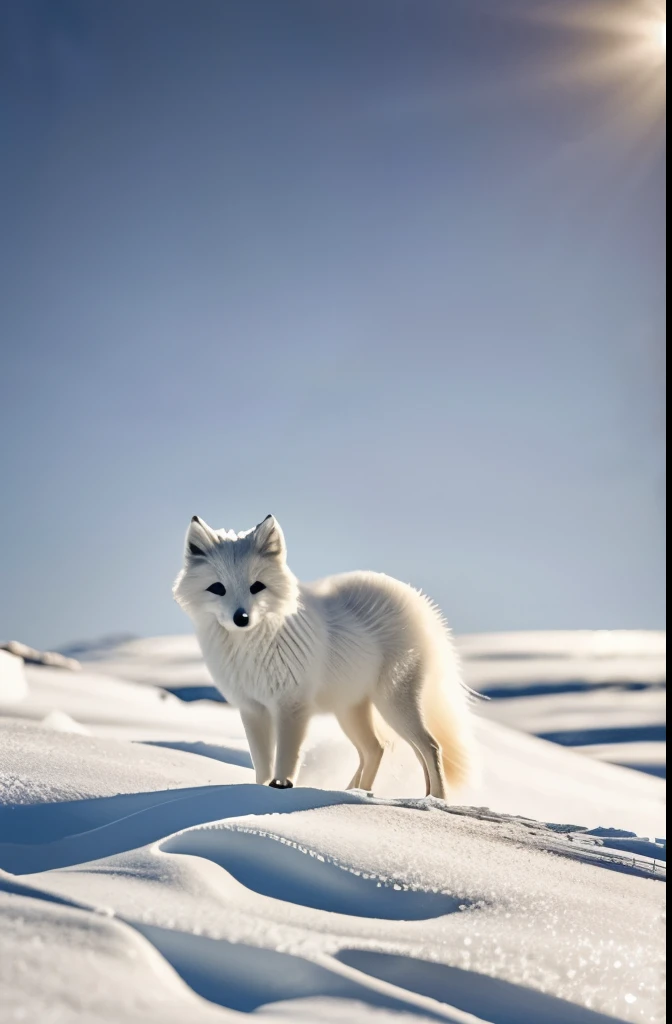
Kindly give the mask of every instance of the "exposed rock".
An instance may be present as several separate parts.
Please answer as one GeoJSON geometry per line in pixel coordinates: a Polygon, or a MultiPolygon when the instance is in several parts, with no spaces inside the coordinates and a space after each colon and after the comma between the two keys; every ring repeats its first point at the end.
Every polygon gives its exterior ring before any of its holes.
{"type": "Polygon", "coordinates": [[[39,651],[17,641],[10,641],[0,644],[0,650],[4,650],[17,657],[22,659],[25,663],[66,669],[73,671],[81,671],[81,664],[76,660],[55,652],[45,652],[39,651]]]}

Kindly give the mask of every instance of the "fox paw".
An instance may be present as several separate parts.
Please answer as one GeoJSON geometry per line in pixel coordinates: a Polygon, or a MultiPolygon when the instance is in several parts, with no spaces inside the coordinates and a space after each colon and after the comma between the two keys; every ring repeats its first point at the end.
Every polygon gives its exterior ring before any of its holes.
{"type": "Polygon", "coordinates": [[[293,783],[289,780],[282,781],[278,779],[272,779],[269,784],[270,787],[284,789],[293,788],[293,783]]]}

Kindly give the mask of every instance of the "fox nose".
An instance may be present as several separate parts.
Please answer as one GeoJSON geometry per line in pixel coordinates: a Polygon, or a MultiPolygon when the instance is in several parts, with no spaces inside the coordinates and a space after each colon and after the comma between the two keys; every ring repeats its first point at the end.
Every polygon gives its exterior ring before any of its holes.
{"type": "Polygon", "coordinates": [[[244,609],[240,608],[233,614],[233,621],[236,626],[241,627],[245,627],[249,625],[249,615],[244,609]]]}

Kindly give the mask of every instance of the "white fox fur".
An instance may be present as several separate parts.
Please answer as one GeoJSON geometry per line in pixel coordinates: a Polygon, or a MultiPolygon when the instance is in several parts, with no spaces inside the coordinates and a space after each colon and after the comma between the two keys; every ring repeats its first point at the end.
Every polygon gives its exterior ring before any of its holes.
{"type": "Polygon", "coordinates": [[[372,789],[384,749],[374,710],[413,748],[424,770],[427,793],[445,800],[447,787],[465,782],[471,763],[472,735],[468,693],[461,681],[458,660],[446,626],[437,608],[414,588],[374,571],[339,574],[310,585],[300,583],[287,566],[285,538],[277,521],[271,515],[253,529],[241,534],[213,529],[194,516],[186,537],[185,564],[175,583],[173,595],[193,621],[204,658],[215,683],[229,702],[240,708],[258,782],[283,788],[296,782],[301,749],[310,718],[317,713],[333,713],[359,753],[360,763],[349,788],[372,789]],[[217,584],[225,595],[210,593],[208,587],[217,584]]]}

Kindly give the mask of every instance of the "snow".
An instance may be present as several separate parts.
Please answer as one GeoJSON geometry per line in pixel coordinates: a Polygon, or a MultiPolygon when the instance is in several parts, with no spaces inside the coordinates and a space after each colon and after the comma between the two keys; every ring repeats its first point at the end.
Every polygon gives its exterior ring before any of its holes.
{"type": "Polygon", "coordinates": [[[218,695],[203,661],[196,637],[188,635],[125,640],[119,643],[107,642],[102,645],[76,646],[70,649],[82,662],[90,664],[99,673],[152,686],[159,685],[169,692],[185,693],[206,691],[208,695],[216,699],[218,695]]]}
{"type": "MultiPolygon", "coordinates": [[[[0,715],[23,713],[23,730],[31,719],[37,725],[57,710],[99,737],[162,745],[125,748],[118,754],[91,755],[86,774],[97,784],[99,777],[125,793],[124,784],[116,775],[117,763],[130,780],[147,765],[148,789],[153,789],[150,751],[163,751],[166,757],[179,753],[197,755],[207,769],[207,776],[193,785],[216,783],[216,768],[233,763],[250,783],[253,779],[248,749],[239,714],[225,705],[200,701],[185,703],[157,689],[88,673],[66,674],[54,669],[26,666],[31,693],[21,705],[0,706],[0,715]]],[[[504,812],[548,820],[617,825],[645,836],[666,835],[663,781],[587,758],[577,762],[573,752],[483,719],[478,721],[478,733],[483,755],[482,784],[459,793],[460,801],[492,805],[504,812]]],[[[13,725],[0,727],[0,779],[6,759],[12,759],[12,777],[51,787],[55,778],[73,787],[76,799],[86,795],[80,765],[88,748],[83,740],[70,761],[63,762],[64,738],[23,731],[12,745],[13,725]],[[27,768],[19,771],[28,751],[32,753],[27,768]],[[57,777],[51,769],[54,762],[61,766],[57,777]],[[39,758],[38,750],[48,749],[48,757],[39,758]]],[[[358,757],[332,719],[315,719],[309,734],[301,782],[306,785],[340,789],[354,773],[358,757]]],[[[375,791],[382,796],[416,796],[425,790],[422,774],[414,755],[400,740],[384,757],[375,791]]],[[[178,767],[166,781],[167,789],[193,777],[192,771],[178,767]]],[[[14,803],[24,802],[21,795],[13,795],[14,803]]],[[[486,712],[490,705],[484,703],[478,711],[486,712]]]]}
{"type": "Polygon", "coordinates": [[[44,728],[48,728],[60,732],[66,732],[75,733],[81,735],[90,735],[90,731],[87,727],[76,721],[69,715],[62,711],[56,710],[52,710],[43,718],[40,724],[44,728]]]}
{"type": "Polygon", "coordinates": [[[142,792],[151,792],[202,785],[227,784],[237,772],[243,777],[238,781],[250,781],[242,770],[224,766],[219,762],[184,756],[172,750],[78,735],[62,731],[48,730],[32,724],[0,719],[0,805],[26,806],[86,800],[90,798],[115,797],[137,792],[138,780],[142,781],[142,792]]]}
{"type": "Polygon", "coordinates": [[[473,688],[493,698],[482,710],[486,717],[563,745],[574,747],[588,756],[665,776],[666,666],[666,633],[657,631],[551,631],[535,633],[487,634],[459,638],[466,679],[473,688]]]}
{"type": "Polygon", "coordinates": [[[94,1021],[171,1024],[225,1021],[234,1017],[202,1000],[179,977],[160,954],[135,930],[115,919],[30,897],[0,891],[0,987],[3,1021],[47,1022],[94,1021]]]}
{"type": "Polygon", "coordinates": [[[659,674],[662,667],[663,673],[660,677],[664,681],[664,661],[666,650],[666,631],[631,630],[548,630],[544,631],[501,633],[487,633],[464,635],[458,638],[461,652],[464,658],[492,661],[529,658],[541,661],[557,661],[578,663],[592,665],[589,676],[599,677],[597,663],[615,661],[622,665],[629,662],[624,678],[630,678],[634,665],[640,664],[644,679],[651,679],[651,669],[645,670],[644,665],[655,665],[655,672],[659,674]]]}
{"type": "MultiPolygon", "coordinates": [[[[468,685],[493,699],[482,709],[485,716],[531,734],[582,750],[589,756],[665,776],[665,717],[666,633],[659,631],[556,631],[470,635],[456,638],[468,685]],[[646,757],[641,756],[641,743],[647,743],[646,757]],[[603,747],[610,746],[609,756],[604,756],[603,747]]],[[[194,636],[180,636],[125,640],[75,646],[69,650],[98,673],[161,688],[188,700],[207,698],[222,700],[207,674],[194,636]]]]}
{"type": "MultiPolygon", "coordinates": [[[[665,840],[664,780],[610,763],[609,743],[584,754],[534,734],[657,724],[660,641],[649,635],[546,634],[462,639],[462,654],[471,684],[524,689],[543,682],[544,692],[507,697],[478,705],[483,767],[480,785],[456,794],[452,806],[421,796],[423,778],[412,753],[400,740],[385,755],[375,795],[342,791],[357,757],[330,718],[316,720],[311,728],[299,787],[287,792],[256,786],[238,712],[221,702],[181,700],[165,690],[209,686],[193,637],[158,638],[78,648],[82,672],[26,664],[21,699],[0,688],[0,912],[0,1020],[189,1022],[243,1020],[250,1011],[273,1022],[488,1021],[498,1024],[604,1024],[607,1020],[663,1022],[665,840]],[[583,666],[583,689],[561,690],[562,672],[539,673],[559,661],[572,663],[573,679],[583,666]],[[598,679],[597,657],[619,661],[621,674],[598,679]]],[[[653,752],[640,740],[639,761],[648,765],[653,752]]]]}
{"type": "Polygon", "coordinates": [[[27,686],[23,661],[18,657],[4,650],[0,650],[0,700],[4,706],[21,701],[27,696],[27,686]]]}
{"type": "Polygon", "coordinates": [[[619,764],[662,777],[666,777],[666,742],[631,742],[624,747],[622,743],[590,744],[581,748],[582,752],[594,758],[610,763],[619,764]]]}

